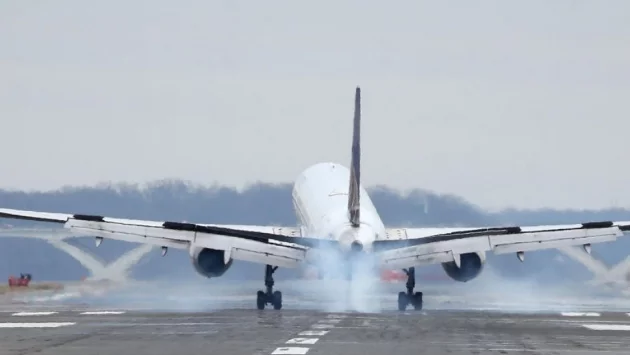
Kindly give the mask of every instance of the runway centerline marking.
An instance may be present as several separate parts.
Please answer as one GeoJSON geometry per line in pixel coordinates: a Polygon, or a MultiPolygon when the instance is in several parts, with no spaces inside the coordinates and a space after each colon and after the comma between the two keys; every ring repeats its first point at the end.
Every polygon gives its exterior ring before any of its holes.
{"type": "MultiPolygon", "coordinates": [[[[342,319],[346,317],[345,315],[340,315],[330,314],[323,319],[319,319],[316,323],[309,326],[316,329],[329,328],[334,328],[336,323],[340,323],[342,319]]],[[[307,347],[278,347],[270,354],[275,355],[304,355],[311,349],[307,347]]],[[[286,341],[286,344],[290,344],[313,345],[318,342],[319,338],[304,338],[300,337],[298,338],[293,338],[286,341]]],[[[299,333],[298,336],[322,336],[328,333],[330,330],[307,330],[299,333]]]]}
{"type": "Polygon", "coordinates": [[[322,319],[324,320],[320,320],[319,323],[327,323],[336,324],[341,322],[341,319],[322,319]]]}
{"type": "Polygon", "coordinates": [[[112,315],[125,314],[125,311],[88,311],[84,312],[81,312],[80,315],[112,315]]]}
{"type": "Polygon", "coordinates": [[[630,331],[630,325],[624,324],[582,324],[582,326],[588,329],[595,330],[615,330],[626,331],[630,331]]]}
{"type": "Polygon", "coordinates": [[[303,331],[298,334],[298,335],[303,336],[321,336],[325,335],[330,331],[322,330],[309,330],[307,331],[303,331]]]}
{"type": "Polygon", "coordinates": [[[583,316],[592,317],[597,317],[601,315],[600,313],[592,312],[562,312],[561,314],[562,316],[577,317],[583,316]]]}
{"type": "Polygon", "coordinates": [[[336,326],[332,324],[314,324],[310,326],[312,327],[310,328],[319,329],[333,328],[336,326]]]}
{"type": "MultiPolygon", "coordinates": [[[[167,326],[186,326],[215,325],[238,324],[243,324],[241,323],[229,323],[207,322],[193,322],[171,323],[166,322],[160,323],[147,323],[139,322],[135,323],[127,322],[117,322],[115,323],[108,323],[108,326],[123,326],[144,327],[167,326]]],[[[97,322],[99,321],[94,321],[97,322]]]]}
{"type": "Polygon", "coordinates": [[[310,345],[315,344],[318,340],[318,338],[294,338],[289,340],[285,343],[290,344],[306,344],[310,345]]]}
{"type": "Polygon", "coordinates": [[[12,316],[41,316],[57,314],[59,312],[52,311],[49,311],[45,312],[21,312],[13,313],[12,316]]]}
{"type": "Polygon", "coordinates": [[[38,323],[0,323],[0,328],[54,328],[73,325],[77,323],[71,322],[40,322],[38,323]]]}
{"type": "Polygon", "coordinates": [[[330,314],[331,315],[327,315],[326,318],[330,318],[339,319],[348,317],[346,315],[342,315],[330,314]]]}
{"type": "Polygon", "coordinates": [[[309,349],[310,348],[302,347],[280,347],[275,350],[270,354],[275,355],[303,355],[307,353],[309,349]]]}

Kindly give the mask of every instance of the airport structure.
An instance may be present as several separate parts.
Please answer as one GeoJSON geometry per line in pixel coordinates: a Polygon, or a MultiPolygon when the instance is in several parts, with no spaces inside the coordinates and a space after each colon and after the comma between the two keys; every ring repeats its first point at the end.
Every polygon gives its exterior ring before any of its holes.
{"type": "Polygon", "coordinates": [[[148,253],[155,249],[154,245],[147,244],[143,244],[132,249],[126,252],[114,261],[107,263],[97,256],[71,243],[70,240],[78,236],[73,235],[67,231],[60,229],[47,230],[37,229],[19,229],[8,228],[4,229],[0,229],[0,237],[8,237],[33,238],[42,240],[71,256],[87,269],[90,274],[84,280],[91,281],[110,281],[120,283],[130,281],[129,275],[132,267],[139,263],[148,253]]]}

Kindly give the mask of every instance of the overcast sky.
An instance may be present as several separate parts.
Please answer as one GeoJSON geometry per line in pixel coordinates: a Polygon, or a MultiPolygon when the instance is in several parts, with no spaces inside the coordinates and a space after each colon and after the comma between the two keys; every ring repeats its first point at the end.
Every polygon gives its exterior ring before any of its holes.
{"type": "Polygon", "coordinates": [[[135,1],[4,1],[0,2],[0,136],[1,161],[0,188],[51,189],[68,184],[93,184],[104,181],[141,182],[173,176],[209,185],[215,182],[241,187],[255,181],[292,182],[305,167],[320,160],[349,164],[354,87],[360,85],[363,91],[363,181],[365,185],[383,184],[402,190],[418,187],[460,195],[489,210],[508,206],[595,208],[613,205],[630,206],[630,151],[626,142],[630,126],[630,2],[626,1],[395,1],[135,1]]]}

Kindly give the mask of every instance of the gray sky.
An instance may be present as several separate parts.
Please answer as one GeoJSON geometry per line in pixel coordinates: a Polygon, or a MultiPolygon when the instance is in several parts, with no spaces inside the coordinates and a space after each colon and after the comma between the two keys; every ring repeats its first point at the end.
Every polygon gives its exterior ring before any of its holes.
{"type": "Polygon", "coordinates": [[[1,188],[52,189],[67,184],[93,184],[104,181],[142,182],[169,176],[207,184],[218,182],[239,187],[256,180],[292,182],[305,167],[319,161],[349,162],[354,86],[363,87],[363,175],[365,185],[384,184],[402,190],[417,187],[458,194],[483,207],[581,207],[630,206],[630,163],[626,140],[630,126],[630,1],[568,1],[486,2],[340,0],[311,2],[297,1],[9,1],[0,2],[0,119],[2,159],[1,188]]]}

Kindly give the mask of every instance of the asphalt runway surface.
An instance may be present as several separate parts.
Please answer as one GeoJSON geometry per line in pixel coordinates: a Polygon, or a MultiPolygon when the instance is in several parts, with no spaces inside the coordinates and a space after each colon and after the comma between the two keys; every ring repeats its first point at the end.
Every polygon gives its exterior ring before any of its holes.
{"type": "Polygon", "coordinates": [[[490,312],[423,311],[389,312],[375,314],[353,313],[337,313],[291,310],[225,310],[206,313],[154,313],[138,311],[88,311],[84,309],[31,312],[0,312],[0,354],[64,354],[68,355],[109,354],[335,354],[343,355],[422,354],[627,354],[630,347],[630,317],[624,313],[529,314],[505,314],[490,312]]]}
{"type": "Polygon", "coordinates": [[[568,297],[567,293],[522,294],[507,294],[498,290],[482,293],[480,287],[447,286],[431,289],[425,295],[425,311],[396,312],[396,292],[401,285],[391,285],[376,303],[378,310],[373,312],[337,311],[334,304],[326,304],[325,294],[313,294],[321,286],[314,284],[300,292],[285,286],[285,304],[282,310],[266,309],[262,311],[254,309],[256,285],[193,286],[179,289],[144,285],[81,297],[39,294],[35,297],[0,304],[0,355],[53,354],[169,354],[288,354],[351,354],[369,355],[402,354],[630,354],[630,319],[628,301],[623,298],[596,299],[591,297],[568,297]]]}

